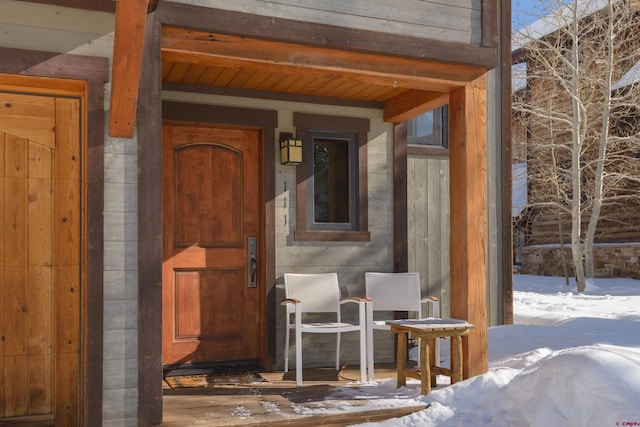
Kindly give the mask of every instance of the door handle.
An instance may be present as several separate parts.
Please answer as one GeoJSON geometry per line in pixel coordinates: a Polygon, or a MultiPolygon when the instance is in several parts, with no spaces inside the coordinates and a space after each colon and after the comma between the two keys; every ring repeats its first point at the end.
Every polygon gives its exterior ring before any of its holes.
{"type": "Polygon", "coordinates": [[[257,288],[257,272],[258,268],[257,255],[257,236],[248,236],[248,288],[257,288]]]}

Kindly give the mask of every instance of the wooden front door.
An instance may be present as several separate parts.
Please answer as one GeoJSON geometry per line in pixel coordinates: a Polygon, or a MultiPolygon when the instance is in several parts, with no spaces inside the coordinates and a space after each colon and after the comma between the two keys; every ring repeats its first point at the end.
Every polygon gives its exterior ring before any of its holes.
{"type": "Polygon", "coordinates": [[[29,424],[70,426],[79,424],[81,268],[81,229],[82,219],[81,174],[80,99],[66,97],[44,96],[3,92],[0,86],[0,425],[19,423],[29,424]]]}
{"type": "Polygon", "coordinates": [[[164,124],[163,132],[163,364],[172,364],[196,362],[220,362],[244,360],[255,360],[259,358],[260,304],[261,275],[259,271],[260,217],[260,140],[259,131],[164,124]]]}

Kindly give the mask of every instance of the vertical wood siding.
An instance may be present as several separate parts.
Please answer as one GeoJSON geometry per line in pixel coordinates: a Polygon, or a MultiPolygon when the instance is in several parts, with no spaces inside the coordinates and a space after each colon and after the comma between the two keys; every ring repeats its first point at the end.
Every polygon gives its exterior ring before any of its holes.
{"type": "Polygon", "coordinates": [[[408,179],[408,207],[407,211],[408,219],[408,270],[419,272],[421,277],[423,295],[437,296],[441,301],[441,316],[449,316],[449,170],[449,157],[416,156],[408,157],[407,173],[408,179]]]}

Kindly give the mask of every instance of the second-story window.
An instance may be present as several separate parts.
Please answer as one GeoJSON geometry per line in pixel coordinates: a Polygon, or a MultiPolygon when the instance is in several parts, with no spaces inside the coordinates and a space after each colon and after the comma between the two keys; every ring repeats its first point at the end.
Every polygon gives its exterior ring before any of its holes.
{"type": "Polygon", "coordinates": [[[448,110],[447,105],[439,108],[429,111],[407,121],[407,141],[409,145],[429,147],[448,148],[448,110]]]}

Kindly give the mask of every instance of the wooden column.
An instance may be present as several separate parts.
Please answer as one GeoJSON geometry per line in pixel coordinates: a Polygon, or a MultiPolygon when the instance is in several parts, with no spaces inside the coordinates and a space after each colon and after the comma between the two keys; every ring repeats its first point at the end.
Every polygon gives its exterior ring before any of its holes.
{"type": "Polygon", "coordinates": [[[488,368],[487,314],[486,288],[487,284],[487,195],[486,108],[486,75],[485,75],[450,93],[449,116],[450,184],[450,261],[451,317],[467,320],[476,327],[463,342],[463,374],[465,378],[485,373],[488,368]]]}
{"type": "Polygon", "coordinates": [[[154,12],[147,16],[142,65],[142,74],[146,77],[140,81],[140,102],[137,112],[138,127],[137,131],[138,143],[138,265],[138,426],[159,425],[162,419],[162,224],[162,105],[160,101],[162,84],[161,69],[161,47],[160,24],[154,12]]]}

